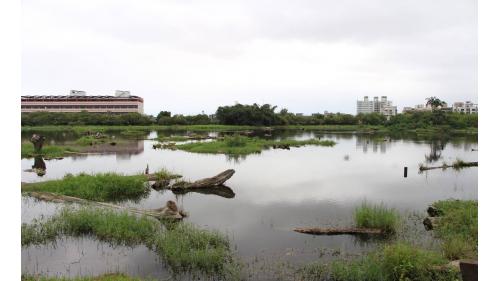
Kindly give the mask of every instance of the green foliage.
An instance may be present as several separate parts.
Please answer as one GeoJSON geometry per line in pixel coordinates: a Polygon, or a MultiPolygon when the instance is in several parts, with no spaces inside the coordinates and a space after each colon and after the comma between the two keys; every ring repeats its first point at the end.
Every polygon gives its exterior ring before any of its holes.
{"type": "Polygon", "coordinates": [[[265,104],[261,106],[257,105],[259,104],[248,105],[237,104],[232,106],[222,106],[218,108],[215,115],[217,119],[221,124],[234,125],[245,125],[264,126],[281,125],[285,122],[274,112],[277,106],[272,106],[269,104],[265,104]]]}
{"type": "Polygon", "coordinates": [[[437,253],[420,249],[404,243],[398,243],[394,244],[386,245],[381,248],[370,253],[366,256],[353,260],[343,260],[335,261],[327,265],[321,265],[315,264],[307,266],[301,272],[304,277],[308,280],[358,281],[450,281],[460,280],[459,272],[452,269],[445,269],[439,270],[435,268],[444,265],[448,262],[437,253]]]}
{"type": "Polygon", "coordinates": [[[33,191],[39,191],[50,192],[63,195],[77,197],[84,199],[96,201],[120,201],[130,199],[138,199],[147,195],[150,190],[145,184],[146,178],[144,175],[130,176],[126,176],[113,173],[109,173],[90,175],[82,173],[77,175],[67,174],[61,179],[42,182],[32,183],[23,186],[22,191],[26,192],[33,191]]]}
{"type": "Polygon", "coordinates": [[[76,140],[75,143],[79,145],[84,146],[92,145],[101,144],[105,143],[109,141],[109,138],[107,137],[96,138],[95,136],[83,136],[76,140]]]}
{"type": "Polygon", "coordinates": [[[178,115],[170,116],[164,115],[157,119],[157,123],[161,125],[206,125],[211,124],[214,122],[213,121],[208,115],[204,114],[199,114],[191,116],[178,115]]]}
{"type": "Polygon", "coordinates": [[[399,216],[396,210],[387,208],[384,204],[376,205],[368,204],[367,202],[363,202],[361,206],[356,208],[354,216],[355,222],[357,227],[364,228],[371,228],[382,229],[386,233],[394,233],[398,224],[399,220],[399,216]]]}
{"type": "Polygon", "coordinates": [[[44,244],[53,241],[62,236],[90,236],[113,245],[135,246],[142,244],[153,250],[172,268],[176,271],[199,271],[220,276],[231,275],[237,273],[227,237],[215,231],[199,229],[188,223],[169,223],[167,228],[157,220],[143,216],[136,216],[128,213],[101,209],[82,208],[77,210],[68,208],[63,208],[60,213],[46,220],[36,220],[30,224],[23,224],[21,230],[23,246],[44,244]]]}
{"type": "Polygon", "coordinates": [[[91,113],[87,112],[67,113],[37,112],[30,113],[21,113],[21,126],[62,125],[139,125],[148,125],[153,124],[153,118],[139,113],[123,113],[119,114],[107,113],[91,113]]]}
{"type": "Polygon", "coordinates": [[[268,140],[236,135],[238,136],[227,136],[222,140],[218,140],[206,142],[195,142],[176,145],[175,148],[189,152],[202,153],[217,153],[233,155],[246,155],[254,153],[260,153],[262,150],[267,149],[275,145],[287,145],[291,147],[296,147],[308,145],[329,146],[333,146],[335,142],[327,140],[318,140],[314,139],[306,140],[268,140]]]}
{"type": "Polygon", "coordinates": [[[433,204],[438,209],[443,212],[443,216],[441,216],[438,224],[434,231],[437,237],[439,237],[443,242],[442,248],[445,256],[450,259],[477,258],[478,248],[478,201],[473,201],[453,200],[449,200],[439,201],[433,204]]]}

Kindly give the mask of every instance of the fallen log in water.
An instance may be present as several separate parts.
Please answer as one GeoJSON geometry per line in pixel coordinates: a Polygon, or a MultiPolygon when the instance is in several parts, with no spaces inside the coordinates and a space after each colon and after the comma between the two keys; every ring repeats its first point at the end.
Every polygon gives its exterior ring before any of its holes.
{"type": "Polygon", "coordinates": [[[313,227],[309,228],[295,228],[294,231],[296,232],[308,234],[319,235],[339,235],[348,234],[355,235],[370,234],[379,235],[384,234],[383,230],[381,229],[359,228],[324,228],[313,227]]]}
{"type": "Polygon", "coordinates": [[[139,209],[117,205],[105,202],[101,202],[88,200],[70,196],[62,195],[57,194],[48,192],[33,192],[26,192],[29,196],[45,201],[59,203],[76,203],[118,209],[127,211],[132,213],[150,216],[159,219],[174,219],[179,220],[187,215],[182,211],[178,210],[176,203],[172,201],[167,201],[166,205],[162,208],[148,210],[146,209],[139,209]]]}
{"type": "Polygon", "coordinates": [[[435,169],[442,169],[453,168],[458,170],[459,169],[466,167],[476,167],[478,166],[478,162],[468,162],[458,161],[450,165],[444,164],[441,166],[428,167],[423,165],[420,165],[419,168],[420,171],[423,171],[435,169]]]}
{"type": "Polygon", "coordinates": [[[182,189],[195,189],[212,188],[216,187],[221,186],[229,179],[234,175],[235,171],[236,170],[230,169],[229,169],[213,177],[201,179],[191,183],[187,182],[179,182],[175,184],[170,188],[171,190],[182,189]]]}

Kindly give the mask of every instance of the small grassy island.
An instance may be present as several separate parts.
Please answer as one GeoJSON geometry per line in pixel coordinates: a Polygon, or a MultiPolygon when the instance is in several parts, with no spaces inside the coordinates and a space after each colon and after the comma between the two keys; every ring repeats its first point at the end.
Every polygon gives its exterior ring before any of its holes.
{"type": "Polygon", "coordinates": [[[195,142],[179,144],[168,144],[164,146],[164,148],[177,149],[189,152],[218,154],[239,155],[246,155],[255,153],[259,153],[266,149],[275,148],[290,149],[290,147],[298,147],[307,145],[328,146],[336,145],[334,141],[326,140],[308,139],[310,140],[293,140],[289,139],[283,140],[269,140],[258,138],[254,138],[237,135],[235,136],[227,136],[223,138],[212,141],[200,142],[195,142]]]}

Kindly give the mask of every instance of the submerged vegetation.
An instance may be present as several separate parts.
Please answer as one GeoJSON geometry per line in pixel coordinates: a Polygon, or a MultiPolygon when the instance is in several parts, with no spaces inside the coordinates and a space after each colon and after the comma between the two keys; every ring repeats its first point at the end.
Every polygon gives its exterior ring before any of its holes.
{"type": "Polygon", "coordinates": [[[436,236],[442,240],[442,249],[445,256],[449,259],[453,259],[472,258],[477,259],[478,251],[478,202],[471,200],[466,201],[458,200],[446,200],[442,201],[438,201],[432,205],[442,212],[442,214],[439,218],[439,223],[434,231],[436,236]]]}
{"type": "Polygon", "coordinates": [[[141,217],[122,212],[108,210],[84,208],[78,209],[63,208],[60,213],[48,219],[36,220],[29,224],[22,224],[21,239],[23,246],[44,244],[55,241],[62,236],[90,236],[113,245],[135,246],[141,244],[146,246],[157,253],[162,260],[175,271],[197,271],[208,274],[216,274],[220,276],[232,276],[238,273],[238,267],[233,258],[229,243],[228,238],[215,231],[200,229],[188,223],[171,223],[164,225],[159,221],[145,217],[141,217]]]}
{"type": "Polygon", "coordinates": [[[51,192],[62,195],[71,196],[94,201],[119,201],[129,199],[138,199],[144,197],[149,193],[150,189],[145,183],[147,179],[145,175],[126,176],[113,173],[101,173],[93,175],[83,173],[76,175],[68,174],[59,180],[52,180],[43,182],[31,183],[22,186],[22,192],[37,191],[51,192]]]}
{"type": "Polygon", "coordinates": [[[354,214],[354,218],[356,227],[363,228],[367,228],[382,229],[384,233],[390,234],[391,233],[395,233],[399,220],[399,216],[396,210],[387,208],[384,204],[376,205],[363,202],[361,206],[356,208],[354,214]]]}
{"type": "Polygon", "coordinates": [[[394,281],[407,280],[430,281],[452,281],[459,280],[459,272],[452,268],[442,267],[447,264],[447,260],[440,256],[438,253],[421,249],[406,243],[396,243],[383,246],[363,257],[352,260],[340,260],[331,262],[328,264],[312,264],[304,267],[300,273],[306,280],[360,281],[394,281]]]}
{"type": "Polygon", "coordinates": [[[268,140],[237,135],[235,136],[227,136],[221,139],[205,142],[195,142],[176,145],[171,147],[173,148],[196,153],[219,153],[233,155],[245,155],[255,153],[260,153],[261,151],[272,147],[289,149],[291,147],[298,147],[308,145],[329,146],[333,146],[335,142],[328,140],[319,140],[315,139],[305,140],[293,140],[289,139],[285,140],[268,140]]]}

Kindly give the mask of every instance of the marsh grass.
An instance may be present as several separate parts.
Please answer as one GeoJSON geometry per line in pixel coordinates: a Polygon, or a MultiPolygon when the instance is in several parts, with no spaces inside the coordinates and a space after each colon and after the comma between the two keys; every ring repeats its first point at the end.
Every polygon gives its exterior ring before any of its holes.
{"type": "Polygon", "coordinates": [[[62,277],[50,277],[30,275],[21,275],[21,281],[152,281],[155,279],[145,279],[132,277],[122,274],[116,273],[111,274],[106,274],[97,276],[79,277],[72,278],[62,277]]]}
{"type": "Polygon", "coordinates": [[[450,260],[468,258],[477,259],[478,251],[478,202],[471,200],[443,200],[433,204],[434,206],[443,212],[443,216],[441,216],[438,224],[434,231],[435,235],[443,241],[442,249],[445,256],[450,260]]]}
{"type": "Polygon", "coordinates": [[[50,192],[63,195],[76,197],[89,200],[98,201],[121,201],[129,199],[136,200],[149,195],[150,189],[145,183],[147,181],[146,176],[142,175],[126,176],[113,173],[102,173],[91,175],[82,173],[77,175],[67,174],[62,179],[28,184],[22,186],[22,191],[26,192],[33,191],[39,191],[50,192]]]}
{"type": "Polygon", "coordinates": [[[120,134],[125,137],[139,139],[144,138],[149,134],[149,130],[130,129],[127,129],[122,131],[121,130],[120,134]]]}
{"type": "Polygon", "coordinates": [[[390,209],[383,204],[376,205],[363,202],[360,206],[355,209],[354,214],[354,218],[356,227],[363,228],[371,228],[382,229],[384,233],[388,234],[392,234],[396,232],[396,229],[399,223],[400,217],[395,209],[390,209]]]}
{"type": "Polygon", "coordinates": [[[157,176],[157,181],[169,180],[173,179],[177,179],[182,177],[181,175],[175,174],[171,172],[164,168],[162,168],[155,172],[156,178],[157,176]]]}
{"type": "Polygon", "coordinates": [[[237,136],[226,136],[224,139],[205,142],[196,142],[176,145],[175,148],[189,152],[202,153],[218,153],[232,155],[246,155],[255,153],[259,153],[263,150],[268,149],[274,145],[287,145],[291,147],[298,147],[307,145],[328,146],[333,146],[335,142],[327,140],[319,140],[315,139],[305,140],[268,140],[257,138],[250,138],[250,137],[235,135],[237,136]]]}
{"type": "Polygon", "coordinates": [[[444,269],[438,270],[437,267],[444,265],[448,262],[438,253],[421,249],[406,243],[396,243],[383,246],[365,256],[355,259],[334,261],[328,264],[313,264],[305,266],[301,271],[301,275],[307,280],[360,281],[398,281],[403,280],[436,281],[434,280],[444,281],[459,280],[459,272],[451,269],[444,269]]]}
{"type": "Polygon", "coordinates": [[[22,237],[21,241],[23,246],[46,244],[52,242],[63,236],[72,236],[76,237],[89,236],[114,245],[135,246],[141,244],[156,252],[162,260],[172,268],[175,272],[194,271],[228,277],[233,277],[238,274],[238,267],[233,258],[228,238],[216,231],[200,229],[188,223],[177,223],[171,222],[164,224],[159,221],[143,216],[136,216],[128,213],[101,209],[82,208],[77,210],[68,208],[63,208],[60,213],[48,219],[36,220],[29,224],[23,224],[21,231],[22,237]]]}
{"type": "Polygon", "coordinates": [[[21,158],[28,158],[36,156],[41,156],[50,158],[57,157],[61,157],[65,156],[68,152],[78,152],[78,149],[74,147],[66,146],[59,146],[47,145],[43,146],[43,147],[40,154],[36,154],[32,143],[22,143],[21,146],[21,158]]]}
{"type": "Polygon", "coordinates": [[[85,146],[103,144],[109,142],[109,137],[105,137],[97,138],[93,136],[83,136],[76,140],[75,143],[78,145],[85,146]]]}

